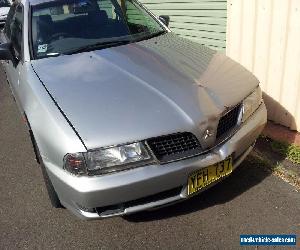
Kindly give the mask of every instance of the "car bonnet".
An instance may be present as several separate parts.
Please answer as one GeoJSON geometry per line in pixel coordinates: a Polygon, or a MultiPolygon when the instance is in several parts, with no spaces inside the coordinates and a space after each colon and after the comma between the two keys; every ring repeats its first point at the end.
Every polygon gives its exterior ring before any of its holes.
{"type": "Polygon", "coordinates": [[[32,66],[44,85],[80,135],[85,145],[89,149],[119,144],[177,132],[190,131],[200,138],[203,129],[210,124],[215,127],[222,112],[227,108],[236,105],[258,85],[257,79],[249,72],[240,65],[220,52],[216,52],[198,44],[169,33],[158,37],[136,43],[100,50],[70,55],[65,55],[32,61],[32,66]]]}

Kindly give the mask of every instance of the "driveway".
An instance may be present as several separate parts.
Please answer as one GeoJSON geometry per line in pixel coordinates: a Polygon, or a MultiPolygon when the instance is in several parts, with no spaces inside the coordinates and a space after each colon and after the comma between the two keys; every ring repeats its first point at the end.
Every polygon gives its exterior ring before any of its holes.
{"type": "Polygon", "coordinates": [[[239,247],[239,234],[270,234],[275,233],[280,234],[291,233],[300,235],[300,194],[294,188],[277,177],[270,174],[250,156],[231,176],[219,184],[202,194],[182,203],[155,211],[142,213],[126,217],[119,217],[95,221],[82,221],[76,218],[65,209],[54,209],[50,207],[40,169],[36,162],[29,137],[9,90],[2,68],[0,68],[0,249],[26,248],[31,249],[113,249],[117,248],[140,249],[144,248],[181,249],[221,249],[234,249],[239,247]]]}

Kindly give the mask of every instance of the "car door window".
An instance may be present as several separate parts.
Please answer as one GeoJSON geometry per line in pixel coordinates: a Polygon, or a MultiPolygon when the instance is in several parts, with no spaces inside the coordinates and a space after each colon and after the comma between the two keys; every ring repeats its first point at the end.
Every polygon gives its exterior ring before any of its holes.
{"type": "Polygon", "coordinates": [[[4,33],[5,33],[7,39],[10,40],[11,34],[11,26],[13,19],[13,18],[15,14],[16,7],[14,4],[10,9],[8,13],[4,29],[4,33]]]}
{"type": "Polygon", "coordinates": [[[21,59],[22,51],[23,24],[23,9],[22,5],[18,5],[16,8],[15,14],[12,22],[11,29],[11,39],[12,45],[15,51],[15,54],[17,58],[21,59]]]}
{"type": "Polygon", "coordinates": [[[23,27],[23,8],[21,4],[19,4],[15,6],[12,6],[9,12],[7,20],[5,27],[5,33],[7,38],[12,44],[13,50],[14,48],[15,56],[19,59],[21,59],[22,55],[22,47],[23,27]]]}
{"type": "Polygon", "coordinates": [[[100,9],[100,11],[105,11],[107,16],[110,20],[114,20],[117,19],[115,7],[110,0],[98,0],[97,3],[100,9]]]}
{"type": "Polygon", "coordinates": [[[145,32],[156,33],[156,32],[161,30],[161,26],[155,21],[154,20],[152,16],[151,16],[142,8],[134,1],[125,1],[126,13],[127,22],[132,33],[140,33],[145,32]]]}

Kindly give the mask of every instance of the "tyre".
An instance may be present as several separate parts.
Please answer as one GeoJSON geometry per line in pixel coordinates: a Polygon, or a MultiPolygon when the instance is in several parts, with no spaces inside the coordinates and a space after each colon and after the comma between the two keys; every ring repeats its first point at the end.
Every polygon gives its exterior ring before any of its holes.
{"type": "Polygon", "coordinates": [[[48,195],[50,201],[52,206],[55,208],[63,208],[63,207],[54,188],[50,179],[48,175],[45,167],[41,159],[40,160],[40,164],[42,171],[43,177],[47,191],[48,195]]]}
{"type": "Polygon", "coordinates": [[[37,145],[32,132],[31,130],[29,131],[33,146],[35,154],[36,154],[36,159],[39,164],[41,168],[43,177],[47,191],[48,195],[50,201],[52,206],[55,208],[63,208],[63,207],[54,188],[52,183],[49,177],[45,167],[41,156],[37,145]]]}

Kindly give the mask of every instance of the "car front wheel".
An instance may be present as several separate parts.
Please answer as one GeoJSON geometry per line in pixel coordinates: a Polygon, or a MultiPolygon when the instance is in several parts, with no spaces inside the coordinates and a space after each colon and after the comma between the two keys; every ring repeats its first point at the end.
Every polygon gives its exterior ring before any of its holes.
{"type": "Polygon", "coordinates": [[[37,145],[32,132],[31,130],[29,131],[31,138],[32,142],[36,156],[37,162],[38,162],[40,166],[42,171],[43,177],[47,191],[48,195],[50,201],[52,206],[55,208],[63,208],[63,207],[54,188],[52,183],[49,177],[44,164],[37,145]]]}
{"type": "Polygon", "coordinates": [[[48,194],[50,201],[52,206],[56,208],[63,208],[63,207],[54,188],[50,179],[48,175],[45,167],[43,163],[40,158],[40,164],[42,171],[43,176],[45,184],[48,194]]]}

